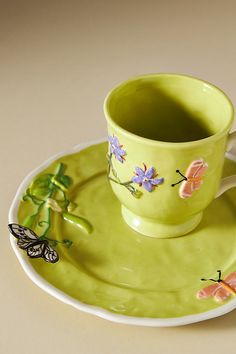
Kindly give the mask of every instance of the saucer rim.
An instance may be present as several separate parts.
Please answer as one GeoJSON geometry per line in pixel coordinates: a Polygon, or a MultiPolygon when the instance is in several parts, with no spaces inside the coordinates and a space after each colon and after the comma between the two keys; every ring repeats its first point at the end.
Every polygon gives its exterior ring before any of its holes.
{"type": "MultiPolygon", "coordinates": [[[[68,295],[55,287],[38,274],[29,261],[25,254],[18,248],[14,237],[10,233],[10,244],[19,262],[27,276],[39,287],[47,293],[61,301],[83,312],[95,315],[99,317],[113,322],[139,326],[160,327],[172,327],[185,325],[202,321],[218,317],[230,312],[236,308],[236,298],[225,304],[217,308],[197,314],[168,318],[153,318],[128,316],[114,313],[108,310],[92,305],[84,303],[68,295]]],[[[99,139],[79,144],[71,148],[58,153],[52,156],[34,169],[23,179],[17,190],[9,210],[8,219],[9,223],[17,223],[18,221],[17,214],[22,194],[28,185],[35,176],[50,165],[54,161],[60,157],[81,151],[90,146],[108,141],[104,138],[99,139]]],[[[236,163],[236,156],[228,151],[224,156],[236,163]]]]}

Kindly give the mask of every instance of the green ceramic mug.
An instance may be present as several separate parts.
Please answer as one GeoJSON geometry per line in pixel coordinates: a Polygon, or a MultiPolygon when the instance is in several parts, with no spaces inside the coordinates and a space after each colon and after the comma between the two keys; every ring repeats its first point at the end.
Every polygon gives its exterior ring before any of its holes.
{"type": "Polygon", "coordinates": [[[132,78],[113,89],[107,96],[104,103],[104,110],[108,125],[108,132],[109,148],[107,156],[108,164],[108,175],[113,191],[121,203],[123,218],[129,226],[142,234],[153,237],[162,238],[174,237],[186,234],[195,228],[201,221],[202,213],[215,197],[219,195],[236,184],[236,177],[232,176],[221,180],[225,152],[236,138],[235,133],[228,136],[233,123],[234,110],[231,101],[219,88],[207,82],[189,76],[174,74],[151,74],[132,78]]]}

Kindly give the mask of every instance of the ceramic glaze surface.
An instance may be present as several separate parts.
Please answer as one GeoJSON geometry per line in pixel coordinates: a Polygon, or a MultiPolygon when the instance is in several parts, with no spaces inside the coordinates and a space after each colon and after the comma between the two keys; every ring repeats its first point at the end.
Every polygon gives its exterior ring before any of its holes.
{"type": "Polygon", "coordinates": [[[106,116],[112,120],[117,125],[126,131],[138,136],[156,141],[169,142],[187,142],[194,141],[206,138],[223,130],[229,125],[232,118],[232,106],[227,96],[219,89],[213,85],[205,81],[190,76],[175,74],[149,74],[132,78],[119,85],[108,94],[105,104],[105,110],[106,116]]]}
{"type": "MultiPolygon", "coordinates": [[[[102,143],[85,149],[77,153],[62,157],[44,169],[42,173],[54,173],[56,167],[60,161],[66,166],[66,172],[74,181],[68,192],[70,199],[77,204],[76,213],[89,220],[93,226],[93,231],[90,235],[86,235],[73,225],[65,222],[57,212],[53,214],[52,230],[54,238],[60,240],[67,238],[73,240],[73,245],[68,249],[58,244],[57,248],[60,258],[59,263],[49,264],[39,259],[29,260],[36,272],[58,289],[83,303],[100,307],[113,313],[138,317],[161,318],[165,319],[197,314],[220,307],[223,303],[217,303],[212,299],[198,300],[195,295],[202,287],[207,286],[199,279],[215,277],[217,269],[221,269],[223,276],[236,270],[235,254],[236,250],[236,221],[235,217],[236,203],[236,190],[231,190],[212,202],[205,211],[201,224],[186,237],[167,239],[155,239],[145,237],[129,228],[123,220],[121,216],[120,204],[114,195],[106,176],[106,161],[107,143],[102,143]]],[[[19,206],[18,219],[20,224],[32,210],[32,204],[22,201],[19,206]]],[[[236,173],[236,164],[226,159],[224,173],[227,175],[236,173]]],[[[227,302],[235,300],[232,295],[227,302]]]]}

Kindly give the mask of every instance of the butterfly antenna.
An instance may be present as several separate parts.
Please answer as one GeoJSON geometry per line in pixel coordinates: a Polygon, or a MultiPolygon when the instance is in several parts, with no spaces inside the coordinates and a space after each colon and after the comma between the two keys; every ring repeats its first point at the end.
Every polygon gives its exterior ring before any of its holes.
{"type": "Polygon", "coordinates": [[[179,181],[176,183],[170,185],[173,187],[177,185],[186,180],[187,179],[183,179],[179,181]]]}
{"type": "Polygon", "coordinates": [[[217,270],[218,274],[219,272],[218,282],[221,281],[221,270],[217,270]]]}
{"type": "Polygon", "coordinates": [[[201,281],[209,281],[210,280],[214,282],[218,282],[219,281],[212,278],[206,279],[205,278],[201,278],[201,281]]]}
{"type": "Polygon", "coordinates": [[[187,177],[183,175],[180,171],[180,170],[177,169],[176,172],[177,173],[185,179],[183,180],[187,180],[187,177]]]}
{"type": "Polygon", "coordinates": [[[181,180],[176,183],[170,185],[173,187],[176,185],[177,185],[184,181],[187,181],[187,177],[182,174],[179,170],[176,170],[176,174],[177,173],[182,177],[183,177],[181,180]]]}

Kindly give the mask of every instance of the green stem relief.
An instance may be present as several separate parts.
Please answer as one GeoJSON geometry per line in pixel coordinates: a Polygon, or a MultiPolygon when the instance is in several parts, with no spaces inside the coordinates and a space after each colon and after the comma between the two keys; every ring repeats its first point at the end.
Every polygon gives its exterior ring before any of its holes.
{"type": "Polygon", "coordinates": [[[26,191],[23,197],[23,201],[31,201],[36,207],[34,214],[27,216],[24,221],[23,225],[34,230],[37,225],[43,228],[43,232],[39,238],[48,240],[54,246],[60,243],[67,247],[71,247],[72,241],[65,238],[63,241],[54,240],[48,237],[51,227],[52,211],[61,212],[63,219],[77,226],[85,233],[91,233],[93,229],[91,224],[84,218],[69,213],[70,209],[74,203],[70,201],[67,195],[68,188],[72,182],[69,176],[64,175],[65,165],[60,163],[55,174],[41,175],[34,180],[26,191]],[[49,203],[50,199],[54,200],[55,204],[59,203],[58,209],[53,210],[53,205],[49,203]],[[40,217],[42,214],[43,208],[45,208],[43,221],[40,217]],[[57,198],[59,198],[57,202],[57,198]]]}
{"type": "Polygon", "coordinates": [[[114,168],[112,161],[112,153],[108,154],[107,155],[108,167],[107,171],[107,175],[109,180],[126,188],[135,198],[139,198],[142,196],[142,192],[137,189],[133,186],[133,182],[132,180],[124,182],[121,182],[121,181],[118,176],[117,173],[114,168]],[[111,174],[112,172],[112,176],[111,178],[111,174]]]}

